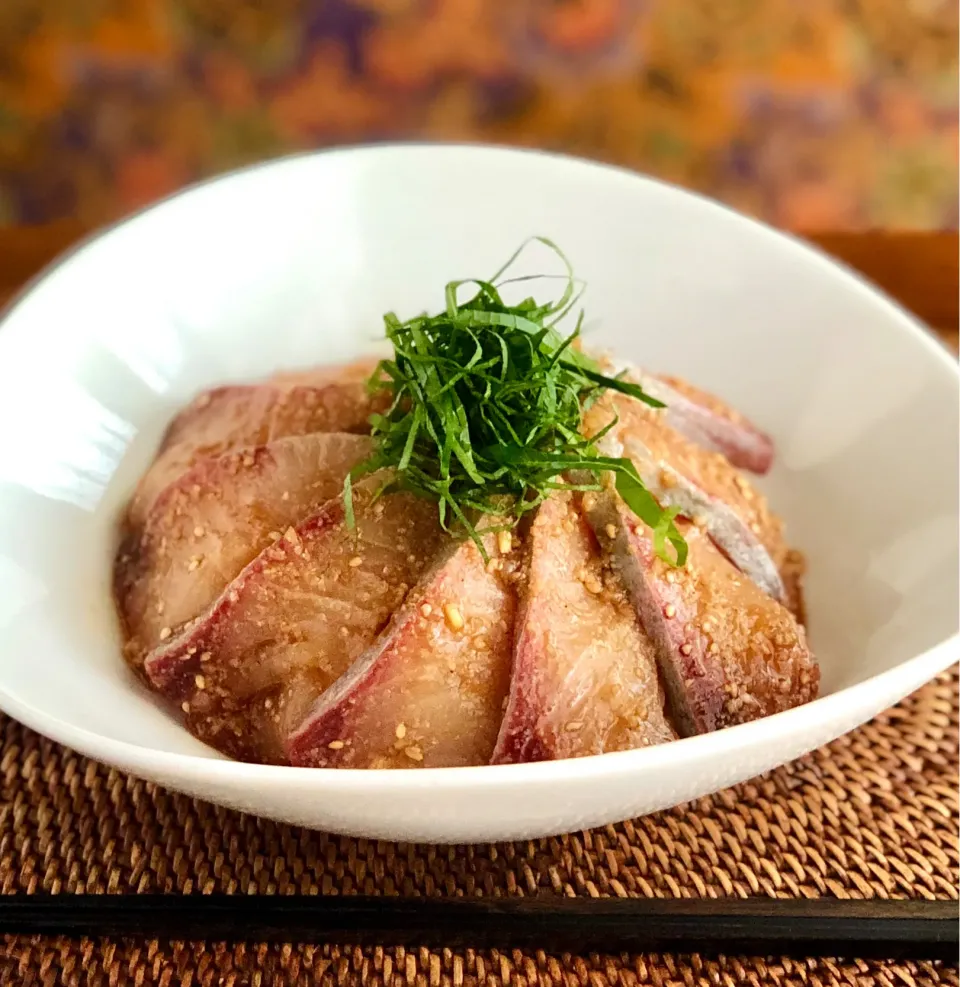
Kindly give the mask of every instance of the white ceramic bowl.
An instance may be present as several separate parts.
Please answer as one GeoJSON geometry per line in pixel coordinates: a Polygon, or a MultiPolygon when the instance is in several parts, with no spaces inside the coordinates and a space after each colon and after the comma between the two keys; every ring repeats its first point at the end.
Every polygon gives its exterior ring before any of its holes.
{"type": "Polygon", "coordinates": [[[555,156],[475,147],[384,146],[301,156],[240,172],[186,191],[107,232],[60,261],[11,308],[0,330],[0,704],[11,716],[89,756],[189,794],[280,820],[349,834],[449,842],[531,837],[594,826],[674,805],[772,768],[844,733],[958,660],[958,375],[956,363],[913,319],[849,273],[794,240],[693,195],[619,170],[555,156]],[[531,233],[553,237],[589,284],[585,304],[598,341],[649,367],[674,372],[724,396],[775,436],[779,462],[764,485],[809,560],[808,597],[811,638],[822,665],[824,697],[807,706],[723,732],[638,751],[553,763],[425,771],[332,771],[256,766],[226,761],[190,737],[128,674],[121,660],[109,583],[116,515],[172,413],[201,387],[285,368],[346,359],[372,344],[388,307],[405,314],[440,305],[446,280],[490,273],[531,233]]]}

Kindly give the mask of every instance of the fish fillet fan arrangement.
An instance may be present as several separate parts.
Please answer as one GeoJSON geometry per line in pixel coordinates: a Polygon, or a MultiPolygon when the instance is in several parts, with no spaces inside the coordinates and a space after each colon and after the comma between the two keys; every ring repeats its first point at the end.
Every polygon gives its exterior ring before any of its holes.
{"type": "Polygon", "coordinates": [[[355,526],[345,522],[343,479],[371,450],[366,421],[376,404],[356,367],[325,371],[309,384],[282,380],[205,392],[175,419],[128,509],[116,565],[116,596],[126,635],[126,659],[155,689],[176,703],[192,733],[225,753],[244,760],[318,766],[395,767],[472,765],[571,757],[644,746],[768,715],[814,698],[819,676],[800,621],[799,557],[785,546],[781,523],[741,470],[766,471],[774,454],[769,440],[728,407],[676,380],[656,379],[647,388],[665,398],[666,408],[653,410],[627,395],[596,403],[585,416],[589,421],[615,410],[619,422],[605,440],[623,446],[658,499],[683,505],[680,526],[690,550],[684,567],[672,567],[654,555],[650,534],[613,490],[553,492],[521,525],[484,534],[488,560],[472,540],[443,531],[430,501],[399,490],[374,499],[376,480],[362,480],[354,489],[355,526]]]}
{"type": "Polygon", "coordinates": [[[326,768],[421,768],[513,763],[591,755],[658,744],[767,716],[815,698],[820,675],[802,626],[801,556],[787,547],[781,522],[747,476],[770,468],[774,452],[770,439],[725,403],[679,380],[632,369],[617,374],[602,360],[590,362],[590,394],[576,413],[588,445],[546,471],[535,498],[527,485],[514,502],[499,487],[488,504],[464,497],[464,528],[404,476],[410,457],[384,462],[384,430],[411,411],[389,374],[400,365],[355,364],[207,391],[176,416],[126,510],[115,565],[115,593],[129,665],[180,714],[192,734],[230,757],[248,761],[326,768]],[[679,556],[638,510],[611,464],[628,463],[630,482],[664,518],[679,556]],[[602,381],[632,381],[649,400],[602,381]]]}

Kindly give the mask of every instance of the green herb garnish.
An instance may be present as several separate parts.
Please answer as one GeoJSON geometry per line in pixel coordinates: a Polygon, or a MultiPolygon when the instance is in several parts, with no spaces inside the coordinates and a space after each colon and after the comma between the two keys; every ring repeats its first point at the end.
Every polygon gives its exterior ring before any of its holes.
{"type": "Polygon", "coordinates": [[[631,460],[600,456],[595,443],[616,424],[616,418],[595,436],[582,435],[582,411],[606,389],[619,391],[656,407],[663,406],[635,383],[601,373],[598,365],[574,346],[583,325],[582,310],[571,335],[564,337],[554,327],[577,306],[582,291],[564,254],[548,239],[535,237],[563,260],[565,287],[558,301],[541,303],[531,297],[509,306],[499,293],[502,286],[538,278],[503,278],[529,241],[488,281],[472,279],[446,285],[446,311],[434,316],[422,315],[403,322],[390,312],[384,316],[386,336],[393,348],[393,358],[381,361],[369,385],[372,390],[389,389],[393,399],[388,410],[371,418],[375,452],[348,477],[344,492],[348,522],[353,525],[352,482],[361,476],[388,468],[392,476],[381,492],[404,490],[436,500],[443,529],[461,529],[475,541],[486,560],[482,533],[510,526],[556,489],[601,490],[600,473],[615,473],[617,491],[635,514],[653,530],[656,553],[678,567],[686,561],[687,545],[674,523],[676,508],[663,510],[644,486],[631,460]],[[470,519],[482,514],[503,521],[478,531],[470,519]],[[474,285],[477,292],[466,302],[457,301],[462,287],[474,285]]]}

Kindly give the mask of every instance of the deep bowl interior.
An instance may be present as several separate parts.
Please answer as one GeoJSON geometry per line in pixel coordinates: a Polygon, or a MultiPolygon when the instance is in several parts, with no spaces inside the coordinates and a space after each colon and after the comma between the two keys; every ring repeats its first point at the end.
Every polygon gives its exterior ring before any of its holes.
{"type": "MultiPolygon", "coordinates": [[[[338,361],[375,346],[384,310],[407,314],[439,306],[447,279],[491,274],[528,235],[545,234],[559,243],[589,287],[584,301],[594,341],[650,368],[677,373],[727,398],[776,437],[779,463],[763,485],[809,561],[807,588],[811,638],[822,665],[824,694],[855,685],[930,649],[957,633],[957,373],[951,358],[901,311],[810,249],[698,197],[612,169],[545,155],[467,148],[406,147],[307,155],[248,170],[188,191],[106,233],[61,262],[5,316],[0,340],[0,702],[101,737],[157,751],[218,757],[183,731],[122,668],[110,595],[110,570],[116,515],[172,413],[198,389],[216,382],[258,377],[280,368],[338,361]]],[[[546,251],[533,249],[523,264],[528,272],[559,269],[546,251]]]]}

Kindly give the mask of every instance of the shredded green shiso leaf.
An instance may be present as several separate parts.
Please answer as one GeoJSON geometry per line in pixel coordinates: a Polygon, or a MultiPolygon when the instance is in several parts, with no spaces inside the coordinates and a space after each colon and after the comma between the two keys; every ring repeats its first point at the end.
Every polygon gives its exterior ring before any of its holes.
{"type": "Polygon", "coordinates": [[[371,391],[388,390],[393,398],[386,412],[371,417],[374,453],[347,477],[344,494],[348,525],[354,525],[352,484],[361,477],[388,468],[391,477],[376,495],[401,489],[436,501],[443,529],[472,537],[487,560],[481,537],[487,531],[511,527],[555,490],[601,490],[601,473],[614,473],[617,491],[634,513],[652,529],[656,554],[672,565],[684,565],[688,547],[674,523],[676,508],[663,510],[644,485],[630,459],[600,456],[595,443],[616,424],[616,417],[592,437],[582,435],[582,412],[606,389],[618,391],[658,408],[664,406],[633,382],[604,375],[594,361],[574,347],[584,321],[581,309],[573,333],[564,337],[555,328],[578,304],[582,291],[565,256],[551,240],[539,236],[525,242],[490,280],[468,279],[447,284],[445,311],[401,321],[393,312],[384,315],[386,338],[393,346],[393,358],[381,361],[369,383],[371,391]],[[555,252],[564,264],[564,290],[557,301],[542,303],[531,297],[511,306],[501,298],[502,286],[549,276],[504,278],[523,250],[536,240],[555,252]],[[457,300],[462,288],[474,286],[477,292],[465,302],[457,300]],[[494,520],[478,530],[471,519],[483,515],[494,520]]]}

